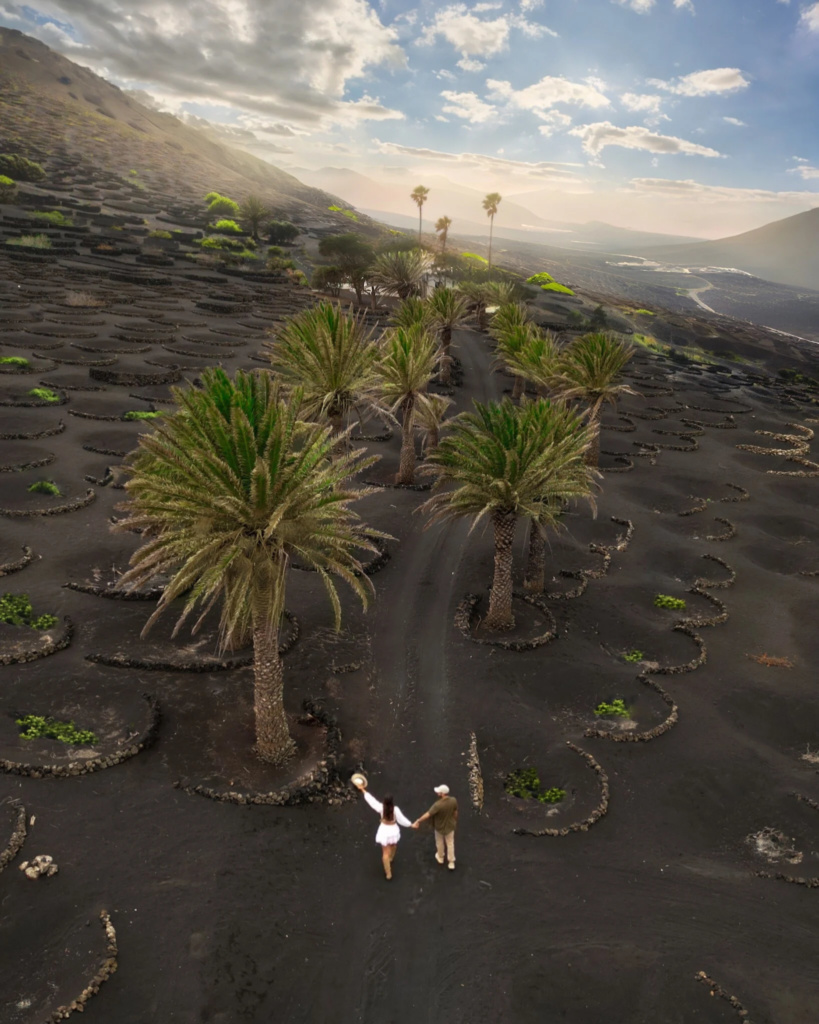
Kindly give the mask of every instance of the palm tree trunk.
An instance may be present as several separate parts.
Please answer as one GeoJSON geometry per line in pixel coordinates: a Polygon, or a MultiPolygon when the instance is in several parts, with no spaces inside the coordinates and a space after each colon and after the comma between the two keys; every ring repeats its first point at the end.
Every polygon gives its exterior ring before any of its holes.
{"type": "Polygon", "coordinates": [[[395,483],[405,485],[411,485],[414,481],[414,472],[416,461],[415,443],[413,431],[413,425],[414,399],[410,397],[403,402],[402,442],[400,456],[399,471],[395,483]]]}
{"type": "Polygon", "coordinates": [[[529,592],[538,593],[543,592],[545,581],[545,538],[542,530],[538,523],[531,521],[530,526],[529,544],[527,568],[524,580],[524,589],[529,592]]]}
{"type": "Polygon", "coordinates": [[[295,744],[290,735],[283,700],[283,666],[278,650],[278,628],[273,628],[266,622],[255,622],[253,629],[254,669],[254,700],[257,755],[264,761],[278,765],[285,763],[295,753],[295,744]]]}
{"type": "Polygon", "coordinates": [[[512,629],[515,623],[512,607],[513,586],[512,581],[512,548],[516,519],[515,512],[496,511],[492,517],[495,550],[494,559],[494,574],[490,597],[489,610],[483,624],[488,630],[505,630],[512,629]]]}
{"type": "Polygon", "coordinates": [[[492,264],[492,253],[493,233],[493,229],[494,215],[490,217],[490,235],[489,242],[488,265],[488,272],[492,273],[491,272],[492,264]]]}
{"type": "Polygon", "coordinates": [[[418,244],[419,248],[421,247],[422,237],[422,206],[423,205],[419,204],[419,227],[418,244]]]}
{"type": "Polygon", "coordinates": [[[513,401],[519,401],[525,393],[525,381],[523,377],[519,375],[515,375],[512,394],[513,401]]]}
{"type": "Polygon", "coordinates": [[[439,430],[437,424],[427,430],[424,446],[424,453],[425,455],[433,451],[438,447],[439,441],[439,430]]]}

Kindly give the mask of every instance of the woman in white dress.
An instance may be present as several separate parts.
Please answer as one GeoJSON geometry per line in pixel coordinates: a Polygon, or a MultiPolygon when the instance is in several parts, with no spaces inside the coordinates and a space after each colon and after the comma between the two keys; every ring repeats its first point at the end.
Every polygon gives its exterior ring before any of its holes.
{"type": "Polygon", "coordinates": [[[410,828],[412,823],[394,803],[392,796],[386,795],[382,804],[366,790],[367,782],[363,780],[354,782],[369,806],[379,814],[381,821],[374,840],[382,847],[382,861],[386,879],[391,881],[392,875],[392,864],[400,837],[400,826],[410,828]]]}

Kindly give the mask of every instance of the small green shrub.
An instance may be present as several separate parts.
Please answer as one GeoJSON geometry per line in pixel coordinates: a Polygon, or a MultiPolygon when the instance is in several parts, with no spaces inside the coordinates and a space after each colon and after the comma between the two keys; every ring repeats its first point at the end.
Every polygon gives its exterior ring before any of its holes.
{"type": "Polygon", "coordinates": [[[505,782],[505,789],[510,795],[525,799],[534,799],[541,803],[558,803],[566,796],[566,791],[555,786],[545,790],[541,788],[541,783],[535,768],[527,769],[518,769],[509,774],[505,782]]]}
{"type": "Polygon", "coordinates": [[[686,607],[686,600],[678,598],[669,595],[659,594],[654,597],[654,605],[659,608],[675,610],[684,610],[686,607]]]}
{"type": "Polygon", "coordinates": [[[641,347],[656,353],[668,353],[670,350],[670,346],[657,340],[654,336],[640,333],[635,333],[631,336],[633,342],[641,347]]]}
{"type": "Polygon", "coordinates": [[[171,240],[173,236],[170,231],[158,229],[150,232],[147,237],[150,238],[171,240]]]}
{"type": "Polygon", "coordinates": [[[33,211],[31,215],[34,218],[46,222],[55,227],[72,226],[72,220],[60,211],[53,210],[51,211],[33,211]]]}
{"type": "Polygon", "coordinates": [[[633,650],[623,653],[623,658],[626,662],[633,663],[637,663],[643,660],[645,656],[643,652],[637,649],[633,649],[633,650]]]}
{"type": "Polygon", "coordinates": [[[542,286],[542,285],[551,283],[555,280],[551,275],[546,272],[539,272],[526,279],[526,284],[532,284],[542,286]]]}
{"type": "Polygon", "coordinates": [[[25,235],[12,239],[7,239],[6,245],[16,245],[31,248],[46,249],[50,249],[52,246],[51,240],[45,234],[39,234],[35,235],[25,235]]]}
{"type": "Polygon", "coordinates": [[[593,712],[597,716],[629,718],[630,714],[622,699],[618,698],[610,702],[601,702],[593,712]]]}
{"type": "Polygon", "coordinates": [[[239,216],[239,204],[230,198],[216,194],[209,202],[208,207],[208,213],[213,216],[217,217],[221,215],[233,218],[239,216]]]}
{"type": "Polygon", "coordinates": [[[16,182],[11,178],[0,173],[0,201],[11,200],[14,196],[16,194],[17,188],[16,182]]]}
{"type": "Polygon", "coordinates": [[[271,245],[268,249],[268,257],[284,257],[285,255],[284,249],[280,246],[276,245],[271,245]]]}
{"type": "Polygon", "coordinates": [[[161,411],[132,410],[125,413],[123,417],[124,420],[133,421],[146,421],[157,419],[163,415],[161,411]]]}
{"type": "Polygon", "coordinates": [[[287,259],[276,256],[269,257],[266,263],[266,269],[270,271],[296,270],[296,263],[291,259],[287,259]]]}
{"type": "Polygon", "coordinates": [[[29,360],[23,357],[11,356],[2,356],[0,359],[0,365],[8,365],[21,367],[25,367],[29,365],[29,360]]]}
{"type": "Polygon", "coordinates": [[[31,388],[27,393],[28,395],[43,401],[51,403],[60,401],[60,396],[48,388],[40,387],[31,388]]]}
{"type": "Polygon", "coordinates": [[[222,233],[230,233],[239,234],[243,233],[242,229],[238,223],[231,219],[221,219],[211,226],[211,228],[222,233]]]}
{"type": "Polygon", "coordinates": [[[20,727],[20,735],[22,739],[30,740],[42,737],[54,739],[66,744],[77,745],[91,745],[97,742],[97,736],[90,730],[77,729],[72,721],[67,722],[52,718],[34,715],[26,715],[16,720],[16,724],[20,727]]]}
{"type": "Polygon", "coordinates": [[[136,169],[132,169],[130,170],[129,171],[129,176],[133,177],[137,177],[139,173],[136,169]]]}
{"type": "Polygon", "coordinates": [[[5,153],[0,155],[0,174],[7,175],[16,181],[36,182],[45,179],[45,171],[41,165],[18,154],[11,154],[5,153]]]}
{"type": "Polygon", "coordinates": [[[576,293],[570,288],[557,282],[553,282],[541,285],[541,290],[573,296],[576,293]]]}
{"type": "Polygon", "coordinates": [[[53,496],[60,496],[61,492],[56,484],[51,481],[45,480],[39,480],[34,483],[27,489],[29,493],[38,493],[47,494],[53,496]]]}
{"type": "Polygon", "coordinates": [[[651,316],[652,317],[657,315],[653,312],[646,309],[638,309],[634,311],[634,315],[651,316]]]}
{"type": "Polygon", "coordinates": [[[478,254],[473,253],[469,252],[464,252],[460,254],[464,258],[471,259],[483,264],[488,265],[488,259],[478,254]]]}
{"type": "Polygon", "coordinates": [[[198,244],[204,249],[219,250],[230,252],[243,252],[245,249],[245,244],[241,240],[220,235],[213,235],[206,238],[198,240],[198,244]]]}
{"type": "Polygon", "coordinates": [[[45,631],[57,623],[57,618],[50,614],[43,614],[38,617],[34,617],[32,604],[27,594],[13,594],[8,592],[0,596],[0,621],[10,625],[18,626],[22,625],[45,631]]]}

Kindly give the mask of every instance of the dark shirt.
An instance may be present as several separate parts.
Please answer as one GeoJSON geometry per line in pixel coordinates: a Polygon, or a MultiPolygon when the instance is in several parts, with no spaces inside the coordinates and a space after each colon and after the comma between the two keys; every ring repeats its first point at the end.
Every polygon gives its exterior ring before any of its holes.
{"type": "Polygon", "coordinates": [[[458,804],[456,799],[451,796],[446,796],[437,800],[429,809],[428,813],[433,824],[435,831],[445,835],[454,831],[457,823],[458,804]]]}

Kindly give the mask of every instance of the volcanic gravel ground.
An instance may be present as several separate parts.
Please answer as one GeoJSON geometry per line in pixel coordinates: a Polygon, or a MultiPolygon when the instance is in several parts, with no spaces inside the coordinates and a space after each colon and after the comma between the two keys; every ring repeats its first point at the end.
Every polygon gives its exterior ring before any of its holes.
{"type": "MultiPolygon", "coordinates": [[[[268,325],[313,300],[284,284],[233,281],[175,263],[158,283],[126,260],[79,255],[46,262],[9,260],[0,285],[0,353],[54,356],[43,377],[67,402],[0,408],[0,560],[8,567],[30,546],[32,561],[3,577],[3,590],[29,593],[36,612],[72,620],[72,644],[44,659],[1,668],[0,759],[65,765],[71,756],[57,741],[22,741],[12,720],[23,713],[54,715],[98,732],[94,754],[109,754],[147,729],[149,693],[161,703],[162,719],[157,742],[120,765],[72,779],[0,775],[0,798],[21,800],[32,823],[23,849],[0,877],[0,990],[7,1024],[40,1021],[83,991],[105,952],[98,912],[107,908],[118,934],[119,970],[86,1005],[88,1022],[371,1022],[715,1024],[738,1019],[737,1009],[694,978],[701,970],[741,1002],[754,1024],[814,1024],[819,1004],[819,893],[755,871],[813,880],[819,873],[819,812],[793,794],[819,799],[816,764],[801,757],[819,746],[819,705],[815,695],[817,570],[816,477],[770,473],[814,473],[808,440],[798,461],[737,449],[739,443],[796,452],[798,445],[755,433],[794,434],[817,414],[809,393],[727,368],[704,374],[643,353],[634,359],[632,384],[641,394],[605,417],[599,514],[577,506],[550,545],[546,592],[558,636],[537,650],[513,651],[474,643],[455,628],[454,614],[467,592],[485,596],[492,569],[491,538],[463,523],[424,530],[420,492],[385,487],[360,504],[364,519],[394,536],[387,565],[374,577],[378,598],[365,616],[346,594],[344,631],[336,636],[320,584],[312,573],[292,572],[286,601],[302,632],[285,659],[289,710],[299,717],[304,698],[318,698],[338,717],[343,734],[342,775],[362,764],[378,797],[390,790],[408,815],[420,815],[433,800],[432,786],[447,781],[461,802],[456,872],[438,868],[429,832],[404,832],[390,885],[384,881],[374,836],[378,821],[361,801],[282,808],[222,804],[171,787],[175,780],[246,792],[274,790],[316,763],[324,731],[302,723],[298,764],[275,774],[252,760],[250,668],[205,672],[134,669],[86,659],[90,654],[189,664],[215,656],[215,619],[196,637],[171,638],[171,621],[139,638],[153,603],[105,597],[138,539],[108,531],[124,492],[102,482],[152,424],[122,421],[125,412],[167,402],[169,370],[185,382],[207,364],[253,368],[268,325]],[[504,777],[520,767],[536,767],[544,784],[568,791],[554,807],[506,795],[504,777]],[[481,814],[471,809],[466,756],[473,731],[483,770],[485,801],[481,814]],[[767,827],[782,833],[792,853],[772,863],[748,839],[767,827]],[[59,875],[29,882],[16,864],[43,852],[55,857],[59,875]],[[634,720],[606,731],[593,708],[619,696],[634,720]],[[102,304],[86,311],[61,305],[68,289],[92,292],[102,304]],[[607,813],[565,836],[516,834],[568,828],[606,809],[604,786],[611,790],[607,813]],[[657,593],[683,598],[685,612],[655,608],[657,593]],[[40,478],[58,483],[61,498],[27,492],[40,478]],[[665,725],[671,726],[646,743],[626,740],[665,725]],[[761,664],[748,655],[788,659],[789,667],[761,664]],[[67,583],[96,585],[101,596],[64,588],[67,583]],[[631,650],[643,652],[640,665],[622,659],[631,650]],[[214,312],[225,299],[242,311],[214,312]],[[94,503],[75,507],[90,487],[94,503]]],[[[455,408],[500,396],[509,380],[491,371],[492,351],[485,335],[461,330],[453,342],[464,373],[455,408]]],[[[387,443],[368,442],[383,481],[398,468],[398,432],[387,443]]],[[[4,627],[2,652],[36,649],[43,634],[27,627],[4,627]]],[[[22,402],[40,376],[9,374],[0,387],[2,401],[22,402]]],[[[542,614],[518,601],[520,641],[548,628],[542,614]]],[[[14,807],[0,805],[0,847],[16,821],[14,807]]],[[[520,573],[526,541],[522,530],[515,551],[520,573]]]]}

